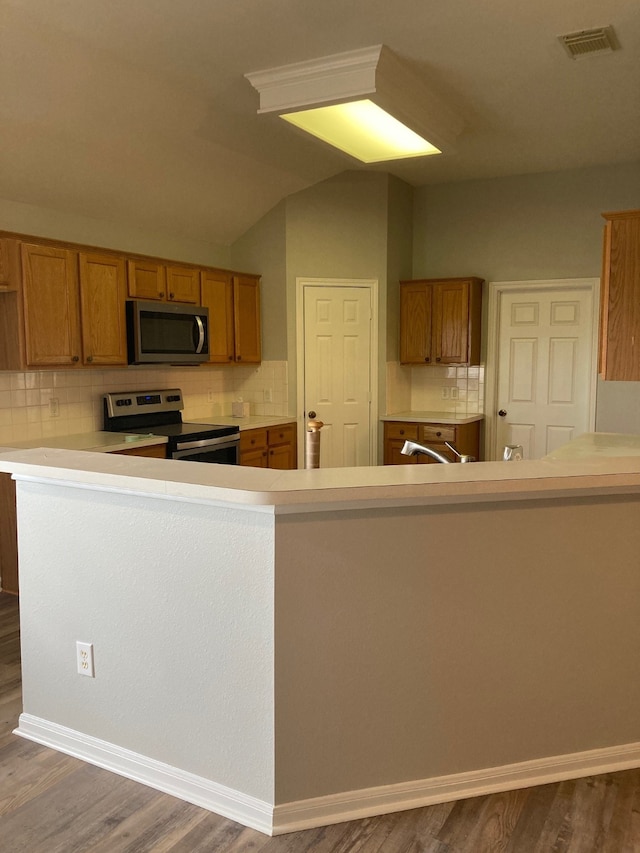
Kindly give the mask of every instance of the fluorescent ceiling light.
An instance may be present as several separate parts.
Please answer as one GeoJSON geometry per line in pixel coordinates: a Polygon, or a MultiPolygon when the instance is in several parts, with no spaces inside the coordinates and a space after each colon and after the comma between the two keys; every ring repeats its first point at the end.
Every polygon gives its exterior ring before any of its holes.
{"type": "Polygon", "coordinates": [[[371,163],[441,153],[440,150],[370,100],[366,99],[280,115],[283,119],[364,162],[371,163]]]}
{"type": "Polygon", "coordinates": [[[291,123],[366,163],[451,152],[453,143],[462,129],[462,121],[446,104],[427,88],[421,78],[384,45],[370,47],[245,75],[260,95],[260,113],[276,113],[291,123]],[[386,115],[396,129],[412,139],[408,146],[397,149],[380,135],[379,115],[386,115]],[[364,143],[364,137],[373,126],[375,130],[374,140],[364,143]],[[348,129],[337,130],[338,117],[348,129]]]}

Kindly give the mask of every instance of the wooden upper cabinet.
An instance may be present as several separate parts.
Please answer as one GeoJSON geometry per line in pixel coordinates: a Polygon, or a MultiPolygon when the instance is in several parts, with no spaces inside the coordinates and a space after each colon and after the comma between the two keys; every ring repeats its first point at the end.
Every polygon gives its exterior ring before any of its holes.
{"type": "Polygon", "coordinates": [[[133,260],[129,259],[127,264],[128,292],[129,297],[143,300],[172,301],[184,303],[199,304],[200,300],[200,273],[199,269],[172,265],[168,265],[148,260],[133,260]]]}
{"type": "Polygon", "coordinates": [[[209,331],[210,363],[261,363],[260,304],[259,276],[235,275],[226,271],[207,270],[202,273],[201,282],[201,304],[209,309],[209,331]]]}
{"type": "Polygon", "coordinates": [[[235,361],[245,363],[261,363],[260,299],[259,277],[246,275],[233,275],[234,313],[235,361]]]}
{"type": "Polygon", "coordinates": [[[144,300],[166,300],[166,270],[163,264],[151,261],[133,260],[127,260],[128,293],[129,297],[144,300]]]}
{"type": "Polygon", "coordinates": [[[401,286],[400,313],[400,362],[405,363],[430,363],[431,359],[432,288],[422,283],[402,282],[401,286]]]}
{"type": "Polygon", "coordinates": [[[400,359],[402,363],[431,365],[478,364],[480,360],[480,336],[482,279],[472,277],[440,280],[420,280],[400,283],[400,359]]]}
{"type": "Polygon", "coordinates": [[[79,253],[79,270],[83,363],[89,365],[127,365],[127,344],[125,318],[125,304],[127,292],[125,264],[124,259],[114,256],[89,253],[79,253]]]}
{"type": "Polygon", "coordinates": [[[614,213],[602,214],[606,221],[604,236],[603,267],[601,293],[600,344],[599,373],[604,380],[640,381],[640,209],[614,213]]]}
{"type": "Polygon", "coordinates": [[[233,286],[231,272],[208,270],[201,273],[201,305],[209,309],[209,341],[210,363],[227,363],[235,361],[234,332],[233,286]]]}
{"type": "Polygon", "coordinates": [[[166,266],[166,296],[168,301],[174,301],[184,303],[200,304],[200,271],[197,269],[175,266],[166,266]]]}
{"type": "Polygon", "coordinates": [[[12,239],[0,238],[0,292],[13,292],[18,290],[19,270],[19,241],[12,239]]]}
{"type": "Polygon", "coordinates": [[[81,344],[77,270],[77,254],[69,250],[37,245],[21,244],[25,330],[25,350],[27,366],[79,365],[81,361],[81,344]]]}

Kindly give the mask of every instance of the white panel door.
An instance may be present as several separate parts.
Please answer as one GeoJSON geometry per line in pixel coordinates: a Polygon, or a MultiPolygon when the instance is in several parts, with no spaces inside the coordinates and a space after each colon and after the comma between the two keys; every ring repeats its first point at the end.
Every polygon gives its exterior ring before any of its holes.
{"type": "Polygon", "coordinates": [[[305,285],[304,290],[304,405],[306,417],[311,410],[324,424],[321,433],[320,467],[338,467],[367,465],[371,464],[370,429],[371,374],[370,367],[371,335],[371,290],[365,287],[329,286],[317,286],[305,285]]]}
{"type": "Polygon", "coordinates": [[[522,292],[503,293],[500,304],[497,398],[497,420],[495,458],[500,459],[505,444],[522,444],[525,459],[540,458],[590,429],[590,413],[593,366],[593,299],[591,289],[551,290],[533,288],[522,292]]]}

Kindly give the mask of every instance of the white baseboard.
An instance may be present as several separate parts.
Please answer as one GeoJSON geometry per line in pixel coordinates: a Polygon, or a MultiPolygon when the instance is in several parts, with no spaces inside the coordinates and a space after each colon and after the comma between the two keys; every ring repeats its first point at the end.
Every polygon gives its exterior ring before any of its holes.
{"type": "Polygon", "coordinates": [[[640,743],[635,743],[540,759],[469,772],[339,793],[275,806],[219,784],[115,745],[28,714],[21,714],[15,734],[70,755],[204,808],[268,835],[275,835],[493,793],[640,767],[640,743]]]}
{"type": "Polygon", "coordinates": [[[238,791],[107,742],[25,713],[20,716],[18,727],[14,733],[24,738],[65,753],[211,811],[268,835],[272,833],[272,805],[238,791]]]}
{"type": "Polygon", "coordinates": [[[625,745],[523,762],[475,771],[359,790],[283,804],[275,806],[272,831],[273,835],[406,810],[498,792],[523,788],[565,780],[640,767],[640,742],[625,745]]]}

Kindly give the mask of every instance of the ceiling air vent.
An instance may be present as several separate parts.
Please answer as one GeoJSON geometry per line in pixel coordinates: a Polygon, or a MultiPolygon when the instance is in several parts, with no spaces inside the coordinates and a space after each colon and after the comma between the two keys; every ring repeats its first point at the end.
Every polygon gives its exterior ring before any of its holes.
{"type": "Polygon", "coordinates": [[[611,52],[619,47],[613,28],[610,24],[606,27],[580,31],[564,35],[558,37],[569,55],[573,60],[590,54],[611,52]]]}

